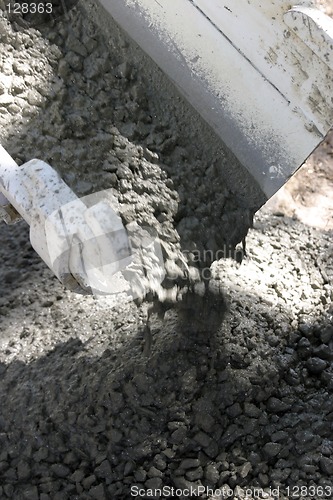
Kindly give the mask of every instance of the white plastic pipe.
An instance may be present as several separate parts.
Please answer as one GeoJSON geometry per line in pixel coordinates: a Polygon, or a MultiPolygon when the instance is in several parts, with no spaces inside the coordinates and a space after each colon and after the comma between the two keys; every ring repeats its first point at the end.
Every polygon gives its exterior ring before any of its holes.
{"type": "Polygon", "coordinates": [[[30,226],[30,238],[32,246],[61,282],[76,291],[83,291],[89,293],[108,293],[113,290],[112,276],[131,262],[130,247],[125,229],[120,218],[109,203],[101,196],[97,197],[95,205],[89,208],[67,185],[50,165],[38,159],[32,160],[19,167],[10,155],[0,145],[0,182],[1,202],[12,206],[30,226]],[[117,234],[120,244],[113,237],[117,234]]]}
{"type": "Polygon", "coordinates": [[[4,189],[5,182],[9,182],[8,176],[16,171],[18,166],[11,156],[7,152],[0,144],[0,220],[3,219],[7,224],[16,222],[16,221],[21,219],[21,217],[14,207],[13,203],[3,194],[5,191],[5,187],[4,189]]]}
{"type": "Polygon", "coordinates": [[[38,217],[42,217],[44,220],[60,207],[72,200],[76,200],[77,196],[73,192],[61,179],[57,172],[50,166],[44,162],[35,159],[30,161],[19,167],[13,159],[0,144],[0,189],[7,199],[20,214],[25,221],[31,226],[32,222],[38,217]]]}

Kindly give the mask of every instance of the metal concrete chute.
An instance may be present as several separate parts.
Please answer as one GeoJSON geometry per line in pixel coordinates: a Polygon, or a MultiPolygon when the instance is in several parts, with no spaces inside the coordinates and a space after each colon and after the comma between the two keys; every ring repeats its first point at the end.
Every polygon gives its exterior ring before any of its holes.
{"type": "Polygon", "coordinates": [[[306,1],[293,5],[286,1],[268,0],[174,0],[163,1],[147,0],[99,0],[116,21],[160,67],[175,84],[184,96],[201,115],[249,172],[269,199],[304,162],[307,157],[323,139],[333,123],[332,83],[333,67],[333,21],[314,7],[312,2],[306,1]]]}

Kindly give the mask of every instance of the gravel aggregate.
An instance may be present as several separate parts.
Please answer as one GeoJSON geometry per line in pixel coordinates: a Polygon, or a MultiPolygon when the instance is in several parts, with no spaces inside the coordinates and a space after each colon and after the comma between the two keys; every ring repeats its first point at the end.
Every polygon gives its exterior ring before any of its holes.
{"type": "MultiPolygon", "coordinates": [[[[257,213],[247,237],[247,256],[241,259],[226,258],[213,262],[210,269],[217,292],[200,296],[200,282],[195,292],[186,294],[181,307],[169,307],[163,318],[154,314],[150,321],[153,340],[149,357],[143,356],[143,328],[140,310],[134,303],[123,303],[111,297],[79,296],[63,288],[31,249],[26,223],[1,227],[0,270],[0,498],[38,500],[129,499],[134,491],[144,490],[143,498],[169,498],[153,490],[174,488],[176,499],[190,498],[180,491],[192,489],[192,496],[209,500],[263,498],[274,500],[290,498],[290,492],[303,491],[302,499],[331,498],[333,490],[333,288],[332,231],[317,231],[295,220],[263,210],[257,213]]],[[[140,70],[138,49],[132,47],[115,26],[113,35],[107,43],[102,25],[97,26],[85,12],[94,13],[94,4],[80,3],[70,11],[70,20],[61,18],[33,28],[0,17],[1,66],[0,71],[0,141],[20,164],[38,156],[53,165],[78,195],[112,187],[124,223],[136,221],[155,227],[162,239],[166,266],[181,268],[184,254],[191,264],[190,251],[223,251],[237,257],[234,251],[248,231],[254,213],[263,201],[260,193],[248,186],[242,173],[237,189],[230,184],[230,168],[240,169],[233,159],[211,139],[198,118],[160,81],[140,70]]]]}

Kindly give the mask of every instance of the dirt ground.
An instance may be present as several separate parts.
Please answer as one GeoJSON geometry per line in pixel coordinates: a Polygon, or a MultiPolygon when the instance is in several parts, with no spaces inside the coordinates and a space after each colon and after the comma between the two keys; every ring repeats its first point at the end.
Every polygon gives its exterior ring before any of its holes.
{"type": "Polygon", "coordinates": [[[274,212],[280,212],[292,217],[295,217],[305,224],[325,230],[329,230],[333,228],[333,132],[330,132],[323,143],[319,146],[300,169],[276,195],[266,205],[274,212]]]}
{"type": "MultiPolygon", "coordinates": [[[[304,223],[321,229],[328,230],[333,228],[333,132],[331,131],[327,136],[325,140],[313,153],[306,162],[292,178],[269,202],[266,206],[275,211],[280,211],[289,216],[295,216],[304,223]]],[[[333,1],[317,0],[317,4],[328,16],[333,17],[333,1]]]]}

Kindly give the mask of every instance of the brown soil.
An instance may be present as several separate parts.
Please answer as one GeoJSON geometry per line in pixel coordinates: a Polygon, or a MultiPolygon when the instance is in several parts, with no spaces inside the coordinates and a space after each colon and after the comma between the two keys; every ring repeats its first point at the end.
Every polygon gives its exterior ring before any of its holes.
{"type": "MultiPolygon", "coordinates": [[[[277,194],[265,205],[275,213],[282,213],[289,216],[295,217],[304,223],[313,227],[325,230],[329,230],[333,228],[333,130],[331,130],[321,144],[308,159],[305,163],[285,186],[279,190],[277,194]]],[[[333,18],[333,1],[317,0],[318,6],[333,18]]]]}

